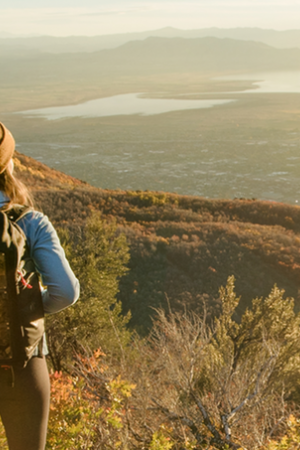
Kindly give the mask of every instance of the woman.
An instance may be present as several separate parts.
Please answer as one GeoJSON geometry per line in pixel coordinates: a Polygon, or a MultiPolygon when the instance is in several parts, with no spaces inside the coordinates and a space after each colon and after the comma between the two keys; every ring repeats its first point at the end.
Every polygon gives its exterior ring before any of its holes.
{"type": "MultiPolygon", "coordinates": [[[[0,368],[0,415],[4,425],[10,450],[44,450],[45,446],[49,406],[50,392],[49,377],[45,357],[47,349],[45,344],[42,353],[37,348],[33,356],[24,369],[14,369],[14,388],[9,381],[11,374],[6,368],[0,368]]],[[[30,249],[30,255],[41,278],[42,284],[47,287],[42,293],[44,313],[56,313],[77,301],[79,294],[79,284],[66,259],[55,230],[45,215],[30,208],[30,210],[16,222],[24,232],[30,249]]],[[[14,138],[6,127],[0,122],[0,208],[7,209],[15,204],[32,206],[32,201],[26,187],[13,176],[13,155],[15,147],[14,138]]]]}

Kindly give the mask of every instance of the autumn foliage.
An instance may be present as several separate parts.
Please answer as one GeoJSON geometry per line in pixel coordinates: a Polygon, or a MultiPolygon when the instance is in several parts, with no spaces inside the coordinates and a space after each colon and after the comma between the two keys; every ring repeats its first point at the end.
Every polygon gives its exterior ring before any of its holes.
{"type": "Polygon", "coordinates": [[[255,450],[296,449],[299,442],[300,427],[297,406],[300,386],[298,376],[300,345],[300,315],[293,312],[293,300],[284,298],[284,293],[275,287],[267,298],[258,298],[253,301],[252,309],[245,312],[239,324],[232,319],[239,299],[234,292],[234,279],[230,278],[226,287],[220,290],[222,309],[221,315],[211,324],[204,315],[158,311],[152,330],[147,339],[132,336],[131,344],[121,347],[119,353],[105,352],[101,349],[90,353],[83,348],[75,355],[71,375],[57,373],[51,374],[53,395],[48,442],[49,449],[137,449],[141,450],[186,449],[241,449],[255,450]]]}
{"type": "Polygon", "coordinates": [[[296,310],[300,308],[299,288],[300,272],[300,207],[281,203],[243,199],[227,200],[209,200],[204,198],[156,192],[105,190],[96,188],[52,169],[21,154],[17,154],[16,169],[19,175],[31,187],[38,207],[45,212],[56,226],[67,228],[75,237],[93,211],[100,211],[103,219],[116,221],[119,233],[124,233],[130,246],[130,260],[127,266],[130,270],[120,279],[118,298],[121,302],[124,313],[131,312],[130,326],[144,335],[151,328],[153,308],[162,307],[167,310],[167,297],[174,310],[182,311],[186,308],[200,312],[204,299],[207,306],[207,312],[211,317],[220,313],[219,286],[226,284],[228,276],[235,275],[237,289],[242,298],[236,313],[240,316],[255,296],[267,296],[275,283],[295,300],[296,310]]]}
{"type": "MultiPolygon", "coordinates": [[[[28,158],[18,154],[16,166],[20,176],[30,183],[37,203],[60,230],[61,237],[83,287],[82,305],[49,320],[49,342],[51,361],[52,398],[47,449],[75,450],[79,449],[164,450],[206,449],[291,450],[299,448],[300,418],[298,407],[300,396],[299,374],[300,334],[299,297],[300,253],[300,208],[295,206],[252,200],[213,200],[165,193],[136,191],[128,192],[97,189],[47,168],[38,162],[28,165],[28,158]]],[[[0,429],[0,443],[6,439],[0,429]]]]}

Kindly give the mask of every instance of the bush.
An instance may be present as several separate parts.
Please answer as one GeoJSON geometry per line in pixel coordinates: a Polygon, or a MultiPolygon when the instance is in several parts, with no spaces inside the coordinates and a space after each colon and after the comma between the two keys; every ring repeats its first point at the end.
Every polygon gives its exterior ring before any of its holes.
{"type": "Polygon", "coordinates": [[[121,314],[121,303],[116,300],[119,287],[119,280],[127,271],[126,264],[129,258],[129,252],[125,236],[117,233],[115,223],[108,223],[102,220],[100,214],[94,213],[87,221],[86,226],[77,230],[76,235],[71,238],[68,232],[61,230],[59,234],[72,268],[80,282],[80,299],[74,307],[67,309],[58,314],[47,316],[47,339],[52,366],[56,371],[60,371],[70,363],[73,351],[82,344],[93,350],[101,346],[111,350],[119,348],[119,340],[126,344],[131,335],[126,329],[126,325],[130,318],[129,313],[125,316],[121,314]]]}
{"type": "Polygon", "coordinates": [[[121,357],[113,358],[103,355],[98,360],[93,356],[78,357],[73,373],[83,382],[83,388],[101,407],[96,423],[97,431],[93,445],[95,449],[118,448],[122,450],[137,449],[157,449],[169,448],[174,450],[193,449],[263,449],[273,450],[271,438],[278,442],[285,432],[288,419],[293,408],[291,400],[298,396],[298,367],[300,339],[299,315],[293,313],[293,299],[283,299],[283,292],[275,287],[267,298],[254,299],[252,309],[245,312],[239,324],[233,320],[239,300],[234,291],[234,280],[231,276],[226,287],[219,290],[223,311],[212,327],[204,316],[186,313],[182,314],[157,310],[152,330],[149,336],[143,340],[137,338],[124,349],[121,357]]]}

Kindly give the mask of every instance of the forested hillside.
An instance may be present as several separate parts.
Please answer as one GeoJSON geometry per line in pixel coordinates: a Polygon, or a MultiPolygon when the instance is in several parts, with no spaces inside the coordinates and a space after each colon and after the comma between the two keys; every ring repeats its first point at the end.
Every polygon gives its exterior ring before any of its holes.
{"type": "MultiPolygon", "coordinates": [[[[18,153],[14,161],[18,175],[30,186],[38,207],[48,215],[57,227],[68,258],[81,285],[81,297],[76,305],[57,314],[46,316],[46,323],[52,396],[46,449],[161,450],[295,450],[299,447],[300,426],[299,409],[300,300],[298,295],[300,262],[299,207],[279,203],[240,199],[232,200],[215,200],[148,191],[114,191],[95,188],[18,153]]],[[[6,448],[4,430],[0,423],[0,448],[6,448]]]]}
{"type": "Polygon", "coordinates": [[[158,306],[168,307],[168,301],[173,310],[191,309],[200,312],[205,304],[210,315],[220,313],[219,287],[226,284],[227,276],[234,275],[236,279],[236,290],[241,299],[237,312],[240,316],[253,297],[268,295],[275,282],[280,289],[285,289],[287,295],[295,298],[296,310],[300,309],[299,289],[300,285],[300,207],[285,204],[242,199],[228,200],[208,200],[204,198],[154,192],[104,190],[92,187],[85,183],[54,170],[21,154],[16,155],[16,169],[20,176],[31,188],[38,207],[46,213],[56,226],[68,228],[76,237],[76,232],[93,210],[99,210],[106,219],[116,219],[119,231],[125,233],[130,247],[129,272],[121,279],[119,298],[122,302],[124,311],[130,310],[132,315],[131,325],[143,334],[151,325],[151,315],[158,306]]]}

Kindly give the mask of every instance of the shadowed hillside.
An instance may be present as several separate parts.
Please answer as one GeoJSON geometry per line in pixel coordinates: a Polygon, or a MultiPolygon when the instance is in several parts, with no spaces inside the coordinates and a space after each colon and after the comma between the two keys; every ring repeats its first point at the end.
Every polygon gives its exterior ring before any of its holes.
{"type": "Polygon", "coordinates": [[[296,309],[300,308],[300,207],[279,203],[240,199],[234,200],[209,200],[198,197],[143,191],[116,191],[97,189],[22,155],[16,154],[16,169],[20,176],[31,188],[38,205],[50,218],[56,226],[67,226],[74,234],[92,210],[100,210],[108,220],[116,218],[120,230],[126,234],[131,248],[130,272],[121,280],[119,297],[123,304],[124,311],[131,310],[132,314],[131,324],[143,333],[151,324],[150,316],[158,305],[168,307],[168,301],[174,309],[191,308],[198,311],[206,302],[209,314],[219,313],[219,287],[225,284],[228,276],[235,275],[237,291],[242,297],[238,310],[240,314],[254,296],[267,295],[275,283],[296,300],[296,309]]]}

